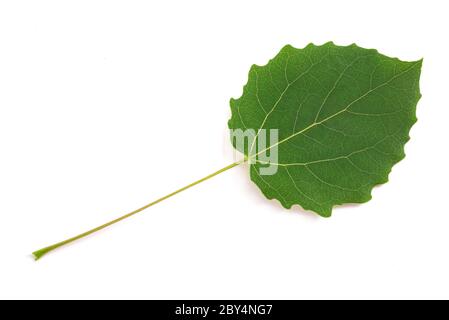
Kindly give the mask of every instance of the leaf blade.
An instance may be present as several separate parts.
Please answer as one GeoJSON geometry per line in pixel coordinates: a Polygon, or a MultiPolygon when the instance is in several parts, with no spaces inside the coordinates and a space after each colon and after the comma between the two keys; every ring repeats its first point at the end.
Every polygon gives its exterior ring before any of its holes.
{"type": "Polygon", "coordinates": [[[305,209],[314,211],[323,216],[330,216],[333,206],[345,203],[362,203],[371,199],[371,190],[375,185],[386,182],[392,166],[404,157],[403,146],[409,139],[408,132],[416,120],[415,111],[420,95],[418,83],[422,61],[406,62],[379,54],[376,50],[360,48],[354,45],[342,47],[327,43],[321,46],[309,45],[301,50],[286,45],[278,55],[263,66],[252,66],[248,81],[240,98],[231,100],[232,116],[228,123],[230,129],[257,129],[257,135],[248,148],[239,150],[249,156],[256,143],[256,139],[262,129],[279,129],[279,141],[256,153],[258,155],[276,146],[279,150],[278,172],[272,176],[261,176],[257,170],[265,164],[259,161],[251,164],[250,177],[268,199],[278,199],[286,209],[297,203],[305,209]]]}

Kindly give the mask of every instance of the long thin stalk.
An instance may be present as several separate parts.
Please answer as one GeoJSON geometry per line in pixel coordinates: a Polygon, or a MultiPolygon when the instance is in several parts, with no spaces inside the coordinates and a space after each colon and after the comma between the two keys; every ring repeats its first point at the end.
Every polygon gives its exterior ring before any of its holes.
{"type": "Polygon", "coordinates": [[[36,261],[46,254],[58,248],[99,231],[136,214],[152,206],[177,194],[194,186],[215,176],[232,168],[237,166],[246,160],[241,161],[235,162],[221,169],[179,189],[152,202],[142,207],[120,217],[95,228],[85,232],[73,237],[33,252],[36,261]]]}

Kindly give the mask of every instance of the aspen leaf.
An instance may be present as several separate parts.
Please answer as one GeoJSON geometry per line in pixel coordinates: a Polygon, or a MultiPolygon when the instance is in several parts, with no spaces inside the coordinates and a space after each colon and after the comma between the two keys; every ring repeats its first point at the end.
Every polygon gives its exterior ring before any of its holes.
{"type": "Polygon", "coordinates": [[[259,151],[252,153],[250,148],[243,149],[233,144],[250,160],[250,177],[268,199],[277,199],[286,209],[296,204],[326,217],[330,216],[333,206],[348,203],[362,203],[371,200],[371,191],[374,186],[387,182],[389,173],[393,165],[404,158],[404,145],[409,139],[409,130],[416,121],[415,110],[420,97],[419,80],[422,61],[406,62],[380,54],[376,50],[360,48],[354,44],[343,47],[330,42],[320,46],[311,44],[301,50],[288,45],[264,66],[253,65],[240,99],[230,99],[232,116],[228,123],[230,129],[255,129],[256,133],[247,145],[256,146],[255,140],[260,137],[261,129],[278,129],[278,141],[274,144],[267,143],[266,150],[277,147],[278,162],[269,164],[277,166],[275,175],[261,175],[259,169],[267,164],[257,158],[259,151]]]}
{"type": "Polygon", "coordinates": [[[230,100],[232,116],[228,123],[234,147],[245,155],[244,160],[237,161],[148,204],[102,225],[75,236],[33,252],[37,260],[49,252],[115,224],[179,193],[245,162],[249,162],[250,178],[268,199],[276,199],[287,209],[297,204],[322,216],[329,217],[334,206],[346,203],[362,203],[370,200],[372,187],[386,182],[393,165],[404,158],[404,145],[409,139],[409,131],[416,121],[415,110],[420,97],[419,80],[422,61],[407,62],[385,56],[372,49],[366,49],[353,45],[342,47],[329,42],[321,46],[311,44],[301,50],[288,45],[264,66],[253,66],[250,70],[247,83],[240,98],[230,100]],[[248,143],[243,143],[235,138],[235,132],[241,132],[248,143]],[[260,142],[266,131],[271,136],[260,142]],[[267,175],[267,165],[272,169],[267,175]],[[277,161],[271,161],[274,154],[277,161]]]}

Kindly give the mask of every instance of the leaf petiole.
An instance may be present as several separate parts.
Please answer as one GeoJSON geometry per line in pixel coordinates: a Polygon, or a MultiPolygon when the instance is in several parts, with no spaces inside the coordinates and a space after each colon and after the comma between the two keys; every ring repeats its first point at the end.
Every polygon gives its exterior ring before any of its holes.
{"type": "Polygon", "coordinates": [[[181,192],[190,188],[215,176],[228,170],[241,164],[246,161],[246,156],[245,159],[240,161],[235,162],[221,169],[179,189],[152,202],[142,207],[120,217],[95,228],[85,232],[73,237],[38,250],[32,253],[36,261],[46,254],[58,248],[75,241],[85,237],[110,226],[114,224],[132,216],[148,208],[181,192]]]}

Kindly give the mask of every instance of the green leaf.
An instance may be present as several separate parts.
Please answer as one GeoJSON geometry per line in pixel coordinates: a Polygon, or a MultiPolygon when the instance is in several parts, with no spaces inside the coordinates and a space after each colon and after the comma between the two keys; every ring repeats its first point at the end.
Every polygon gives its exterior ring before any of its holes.
{"type": "Polygon", "coordinates": [[[250,70],[248,81],[239,99],[230,99],[232,116],[228,124],[230,129],[254,129],[256,133],[245,146],[239,146],[233,138],[233,146],[245,154],[250,163],[250,177],[268,199],[277,199],[287,209],[296,204],[326,217],[330,216],[333,206],[348,203],[362,203],[371,200],[371,191],[374,186],[388,181],[388,175],[393,165],[404,158],[404,145],[409,139],[409,132],[416,119],[416,105],[420,97],[419,80],[422,61],[406,62],[380,54],[375,50],[361,48],[353,44],[345,47],[335,45],[331,42],[320,46],[311,44],[302,49],[285,46],[276,57],[263,66],[254,65],[250,70]],[[260,151],[257,140],[261,137],[262,129],[278,129],[278,140],[273,144],[269,139],[266,146],[260,151]],[[277,147],[277,162],[267,163],[259,158],[264,151],[274,152],[277,147]],[[277,167],[274,175],[262,175],[260,169],[269,165],[277,167]]]}
{"type": "Polygon", "coordinates": [[[54,250],[102,230],[233,168],[245,162],[249,161],[251,179],[257,184],[267,198],[279,200],[284,207],[289,208],[294,204],[298,204],[323,216],[330,216],[334,205],[346,203],[360,203],[370,200],[373,186],[386,182],[392,166],[404,157],[403,145],[409,140],[409,130],[416,121],[415,110],[419,97],[419,79],[422,60],[414,62],[405,62],[379,54],[376,50],[367,50],[353,45],[346,47],[337,46],[330,42],[322,46],[309,45],[302,50],[287,46],[265,66],[253,66],[250,71],[248,83],[239,99],[231,101],[232,116],[229,122],[234,147],[245,154],[245,158],[230,164],[208,175],[115,219],[75,236],[33,252],[36,260],[54,250]],[[268,139],[262,139],[266,130],[270,133],[268,139]],[[236,139],[236,132],[241,133],[240,140],[236,139]],[[245,140],[249,140],[247,144],[239,143],[245,140]]]}

